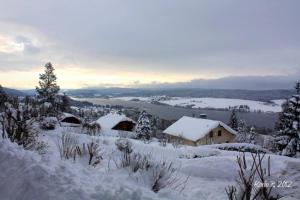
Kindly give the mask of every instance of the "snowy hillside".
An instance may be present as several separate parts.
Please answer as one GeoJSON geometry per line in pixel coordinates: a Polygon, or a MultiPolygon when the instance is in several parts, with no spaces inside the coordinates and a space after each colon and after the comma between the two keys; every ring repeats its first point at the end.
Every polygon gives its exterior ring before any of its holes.
{"type": "Polygon", "coordinates": [[[280,112],[282,108],[281,109],[281,105],[285,100],[274,100],[268,103],[259,101],[247,100],[240,99],[218,98],[198,98],[176,97],[163,98],[155,97],[118,97],[115,99],[126,100],[124,101],[137,100],[151,102],[155,101],[173,106],[188,107],[197,108],[201,108],[224,109],[229,109],[234,107],[239,108],[243,108],[245,104],[249,107],[249,111],[254,112],[259,112],[257,111],[266,112],[280,112]]]}
{"type": "MultiPolygon", "coordinates": [[[[178,184],[163,188],[156,193],[151,190],[153,174],[139,170],[134,173],[130,167],[124,168],[117,167],[120,158],[120,154],[115,144],[119,132],[113,131],[102,132],[102,136],[92,136],[81,134],[80,128],[73,128],[59,127],[53,131],[43,131],[39,134],[39,138],[48,143],[48,148],[46,153],[42,155],[30,151],[26,151],[21,147],[6,140],[0,140],[0,192],[2,200],[35,199],[80,200],[84,199],[125,200],[160,199],[185,200],[204,200],[208,199],[221,200],[226,199],[225,187],[236,184],[237,172],[236,156],[238,152],[223,151],[210,146],[200,147],[185,147],[175,148],[169,144],[165,147],[154,141],[148,144],[141,141],[129,139],[134,152],[149,156],[154,163],[161,163],[162,161],[173,162],[173,166],[177,169],[178,184]],[[63,133],[70,133],[76,140],[79,146],[94,141],[99,144],[99,148],[103,159],[94,167],[88,164],[88,156],[77,157],[75,161],[71,158],[67,160],[61,159],[57,143],[63,133]]],[[[285,179],[293,182],[292,188],[277,188],[282,189],[281,194],[290,196],[290,199],[300,199],[299,187],[300,177],[299,173],[300,159],[271,155],[272,174],[281,180],[285,179]]],[[[246,159],[250,160],[250,154],[246,154],[246,159]]]]}

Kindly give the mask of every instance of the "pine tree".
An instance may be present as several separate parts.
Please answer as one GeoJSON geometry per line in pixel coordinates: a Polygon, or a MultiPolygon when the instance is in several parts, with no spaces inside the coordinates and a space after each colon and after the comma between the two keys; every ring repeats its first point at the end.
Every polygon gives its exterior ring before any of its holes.
{"type": "Polygon", "coordinates": [[[62,112],[70,112],[71,108],[70,107],[70,98],[64,93],[62,97],[61,98],[61,103],[60,107],[62,108],[60,108],[62,112]]]}
{"type": "Polygon", "coordinates": [[[280,129],[275,139],[277,148],[279,154],[292,157],[296,157],[300,156],[300,101],[300,82],[297,82],[295,87],[296,91],[296,94],[294,95],[287,101],[285,110],[281,113],[281,117],[279,122],[280,126],[278,126],[280,129]]]}
{"type": "Polygon", "coordinates": [[[146,111],[143,110],[140,115],[137,122],[136,129],[137,137],[142,139],[149,140],[151,137],[152,130],[151,125],[151,123],[149,115],[146,111]]]}
{"type": "Polygon", "coordinates": [[[5,106],[4,106],[6,101],[8,100],[8,97],[3,88],[1,84],[0,86],[0,111],[3,111],[5,106]]]}
{"type": "Polygon", "coordinates": [[[240,120],[238,124],[237,132],[236,141],[237,142],[242,143],[246,143],[247,141],[248,129],[246,123],[246,121],[242,120],[240,120]]]}
{"type": "Polygon", "coordinates": [[[284,113],[288,112],[289,106],[288,108],[289,100],[290,99],[286,99],[286,103],[285,101],[281,106],[282,108],[282,112],[280,112],[278,116],[278,120],[275,125],[275,130],[279,131],[284,130],[287,123],[286,119],[287,121],[287,119],[284,114],[284,113]]]}
{"type": "Polygon", "coordinates": [[[229,123],[228,125],[233,129],[237,131],[238,129],[238,120],[236,114],[236,110],[234,109],[233,108],[230,116],[229,123]]]}
{"type": "Polygon", "coordinates": [[[56,83],[56,76],[54,73],[54,69],[51,63],[50,62],[45,64],[45,69],[44,74],[40,74],[40,76],[39,87],[36,87],[36,90],[38,94],[38,98],[43,102],[47,102],[53,104],[54,106],[55,99],[57,95],[60,88],[59,87],[56,83]]]}

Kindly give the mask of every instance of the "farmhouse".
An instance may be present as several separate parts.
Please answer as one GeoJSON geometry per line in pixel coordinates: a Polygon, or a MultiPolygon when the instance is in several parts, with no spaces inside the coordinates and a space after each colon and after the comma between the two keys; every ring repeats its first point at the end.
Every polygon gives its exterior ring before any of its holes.
{"type": "Polygon", "coordinates": [[[236,135],[236,131],[231,128],[222,122],[211,120],[184,116],[170,126],[162,132],[166,134],[168,142],[178,141],[180,140],[182,144],[186,145],[195,146],[201,145],[212,144],[229,143],[233,141],[236,135]]]}
{"type": "Polygon", "coordinates": [[[96,123],[100,124],[101,128],[108,130],[110,129],[113,130],[129,131],[133,131],[134,128],[136,123],[131,119],[125,116],[126,115],[122,115],[115,113],[110,113],[106,115],[99,118],[96,122],[96,123]]]}
{"type": "Polygon", "coordinates": [[[63,126],[71,126],[76,127],[80,126],[82,122],[81,122],[80,118],[77,117],[69,113],[63,113],[60,118],[60,125],[63,126]]]}

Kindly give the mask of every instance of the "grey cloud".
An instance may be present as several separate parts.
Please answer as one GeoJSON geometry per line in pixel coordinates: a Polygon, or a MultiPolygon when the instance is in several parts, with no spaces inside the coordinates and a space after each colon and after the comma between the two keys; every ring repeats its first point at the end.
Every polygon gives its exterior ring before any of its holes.
{"type": "Polygon", "coordinates": [[[188,82],[168,83],[160,83],[144,85],[140,85],[139,87],[144,88],[186,88],[193,89],[191,88],[212,89],[237,89],[258,90],[262,90],[285,89],[292,89],[295,82],[299,80],[300,74],[292,76],[251,76],[229,77],[209,80],[199,79],[192,80],[188,82]]]}
{"type": "MultiPolygon", "coordinates": [[[[212,0],[200,1],[196,0],[186,1],[175,0],[157,1],[119,1],[115,0],[109,1],[63,1],[59,0],[45,1],[41,4],[38,0],[19,2],[19,1],[0,2],[3,7],[0,16],[0,20],[10,21],[34,27],[42,33],[55,40],[69,54],[61,56],[64,61],[82,63],[76,59],[80,55],[85,55],[85,61],[96,63],[100,61],[114,63],[116,68],[131,71],[140,70],[164,73],[173,72],[182,73],[186,72],[198,75],[202,73],[216,74],[220,73],[231,76],[240,75],[276,75],[283,73],[294,74],[300,67],[300,39],[299,12],[300,2],[292,0],[280,1],[264,1],[258,0],[248,1],[230,0],[226,1],[212,0]]],[[[31,53],[43,51],[31,45],[29,40],[27,51],[31,53]]],[[[85,66],[97,68],[97,63],[90,66],[88,62],[85,66]]]]}

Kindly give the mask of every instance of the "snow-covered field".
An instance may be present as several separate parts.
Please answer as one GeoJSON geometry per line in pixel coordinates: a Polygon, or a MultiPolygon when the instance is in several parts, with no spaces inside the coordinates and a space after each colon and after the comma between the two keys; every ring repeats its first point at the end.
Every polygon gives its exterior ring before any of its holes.
{"type": "MultiPolygon", "coordinates": [[[[178,176],[183,178],[190,177],[182,191],[172,188],[167,188],[161,189],[157,194],[150,190],[149,174],[138,172],[134,173],[130,170],[126,168],[117,168],[115,164],[118,153],[115,144],[117,132],[105,132],[100,136],[92,136],[80,134],[80,130],[76,128],[59,127],[54,131],[44,131],[39,135],[40,139],[48,143],[49,146],[46,154],[42,155],[30,151],[26,151],[20,147],[5,140],[0,141],[0,200],[29,200],[36,199],[43,200],[47,199],[66,200],[98,199],[109,200],[143,200],[141,199],[200,200],[212,199],[217,200],[222,200],[226,199],[225,187],[229,185],[234,185],[237,177],[237,167],[236,160],[237,152],[223,151],[209,146],[201,147],[187,147],[175,148],[169,144],[165,147],[160,146],[159,143],[154,141],[148,144],[141,141],[131,140],[134,152],[138,152],[142,154],[151,154],[151,157],[158,163],[164,160],[172,161],[178,169],[178,176]],[[79,144],[87,143],[92,140],[98,140],[102,154],[103,160],[95,167],[89,166],[87,162],[87,157],[77,159],[61,160],[56,142],[63,132],[71,133],[77,139],[79,144]],[[199,158],[194,158],[196,154],[199,158]]],[[[282,194],[290,197],[286,199],[300,199],[300,192],[299,188],[300,180],[300,159],[271,155],[271,173],[280,180],[287,180],[293,183],[291,188],[279,188],[282,194]]],[[[246,154],[248,160],[250,160],[250,154],[246,154]]]]}
{"type": "MultiPolygon", "coordinates": [[[[247,100],[240,99],[218,98],[197,98],[177,97],[169,97],[171,98],[166,100],[164,99],[160,100],[159,98],[155,98],[161,103],[167,104],[173,106],[179,106],[184,107],[188,106],[194,108],[204,108],[223,109],[227,109],[231,107],[237,106],[237,107],[245,105],[249,106],[251,112],[255,112],[259,111],[266,112],[280,112],[282,108],[281,107],[281,106],[284,101],[285,100],[272,100],[272,103],[268,103],[259,101],[247,100]]],[[[118,99],[128,101],[132,100],[137,99],[141,101],[151,102],[153,101],[153,97],[118,97],[114,99],[118,99]]]]}

